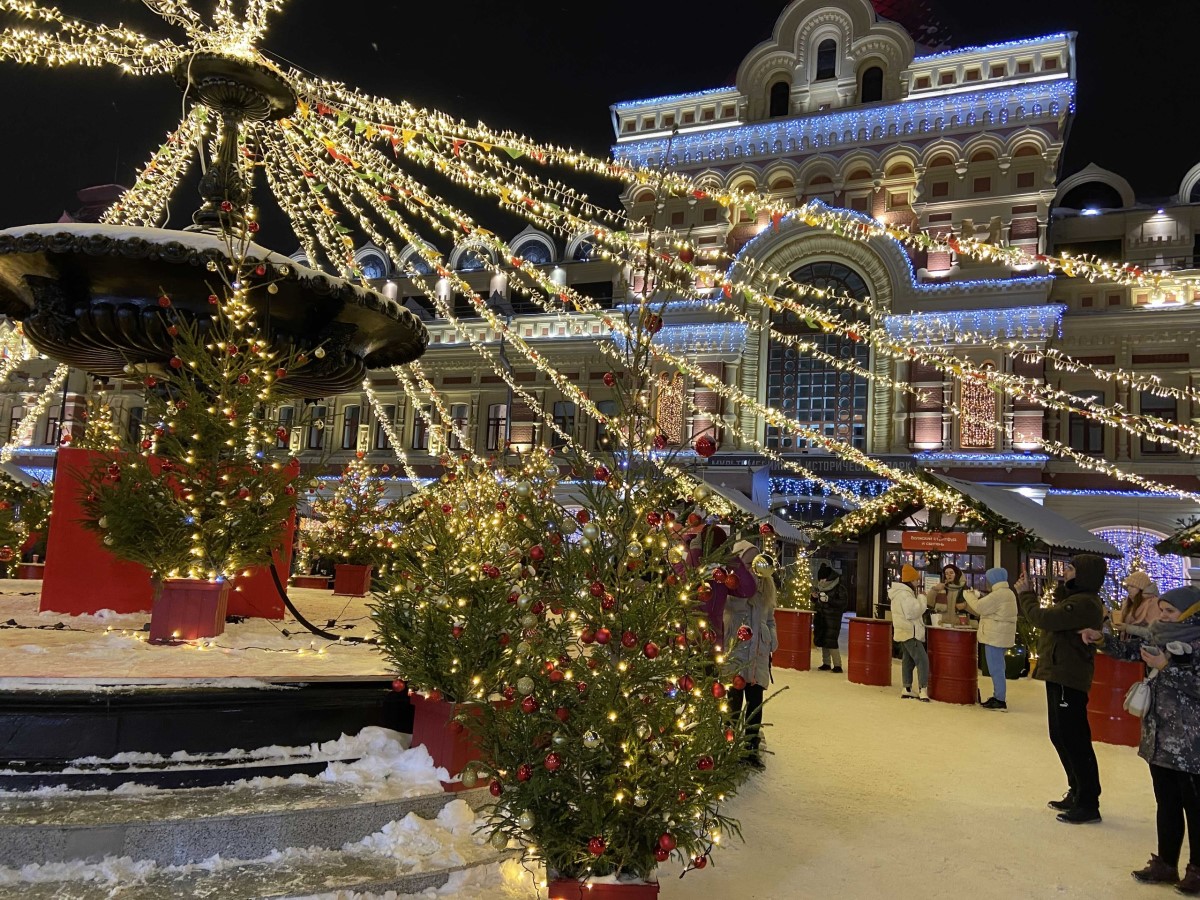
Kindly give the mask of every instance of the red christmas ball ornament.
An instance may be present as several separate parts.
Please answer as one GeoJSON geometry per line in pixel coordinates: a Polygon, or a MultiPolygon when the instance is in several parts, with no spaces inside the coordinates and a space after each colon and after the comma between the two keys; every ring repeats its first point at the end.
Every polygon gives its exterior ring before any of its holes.
{"type": "Polygon", "coordinates": [[[599,657],[593,656],[588,658],[586,665],[591,670],[595,670],[598,666],[600,662],[599,657]]]}
{"type": "Polygon", "coordinates": [[[605,585],[601,582],[597,581],[593,581],[590,586],[589,591],[592,596],[598,598],[603,596],[605,592],[605,585]]]}
{"type": "Polygon", "coordinates": [[[483,571],[486,576],[493,579],[499,578],[501,573],[497,566],[490,564],[484,567],[483,571]]]}
{"type": "Polygon", "coordinates": [[[714,682],[711,687],[712,696],[716,699],[723,699],[726,695],[726,688],[719,682],[714,682]]]}
{"type": "Polygon", "coordinates": [[[654,852],[656,861],[661,863],[667,861],[670,856],[670,852],[661,848],[656,848],[654,852]]]}
{"type": "Polygon", "coordinates": [[[714,631],[710,629],[706,629],[701,632],[701,638],[706,642],[711,643],[716,641],[716,635],[714,631]]]}
{"type": "Polygon", "coordinates": [[[158,298],[158,304],[160,308],[170,308],[172,304],[170,297],[163,295],[158,298]]]}
{"type": "Polygon", "coordinates": [[[681,248],[678,254],[679,261],[690,265],[694,260],[695,257],[694,252],[690,247],[686,247],[681,248]]]}
{"type": "Polygon", "coordinates": [[[711,771],[714,767],[715,763],[713,757],[708,755],[702,755],[697,761],[696,768],[701,771],[711,771]]]}
{"type": "Polygon", "coordinates": [[[243,487],[239,489],[237,494],[240,499],[248,499],[251,493],[248,487],[243,487]]]}
{"type": "Polygon", "coordinates": [[[407,688],[407,683],[402,679],[394,679],[391,686],[394,692],[404,692],[407,688]]]}
{"type": "Polygon", "coordinates": [[[606,628],[602,627],[596,631],[595,638],[597,643],[603,645],[607,645],[611,638],[611,632],[606,628]]]}
{"type": "Polygon", "coordinates": [[[633,648],[636,644],[638,639],[635,633],[627,630],[622,635],[621,641],[623,646],[626,648],[633,648]]]}
{"type": "Polygon", "coordinates": [[[643,647],[643,654],[649,659],[655,659],[659,654],[659,648],[654,642],[647,642],[643,647]]]}
{"type": "Polygon", "coordinates": [[[647,514],[647,521],[651,526],[656,527],[660,525],[663,520],[661,514],[656,511],[652,511],[647,514]]]}
{"type": "Polygon", "coordinates": [[[215,305],[219,303],[219,299],[218,295],[214,294],[210,294],[207,299],[210,305],[215,305]]]}
{"type": "Polygon", "coordinates": [[[610,371],[603,374],[603,383],[610,388],[616,384],[616,375],[610,371]]]}
{"type": "Polygon", "coordinates": [[[697,454],[703,458],[708,458],[714,455],[717,449],[717,445],[713,439],[706,435],[702,435],[695,443],[694,447],[697,454]]]}
{"type": "Polygon", "coordinates": [[[716,567],[713,571],[712,576],[713,580],[723,583],[728,573],[723,567],[716,567]]]}
{"type": "Polygon", "coordinates": [[[570,712],[568,708],[564,707],[557,707],[555,711],[555,715],[558,720],[563,723],[567,722],[570,717],[570,712]]]}
{"type": "Polygon", "coordinates": [[[143,450],[149,450],[152,446],[152,441],[147,439],[141,441],[140,445],[143,450]]]}
{"type": "Polygon", "coordinates": [[[252,221],[247,224],[247,230],[251,233],[257,233],[260,229],[260,222],[252,221]]]}
{"type": "Polygon", "coordinates": [[[535,545],[529,549],[528,554],[530,558],[533,562],[538,563],[544,560],[546,553],[543,547],[539,545],[535,545]]]}
{"type": "Polygon", "coordinates": [[[610,470],[606,467],[601,465],[596,467],[594,471],[595,479],[602,482],[607,482],[611,475],[610,470]]]}
{"type": "Polygon", "coordinates": [[[682,648],[686,647],[688,642],[687,636],[684,634],[679,634],[674,637],[674,642],[677,647],[682,648]]]}
{"type": "Polygon", "coordinates": [[[651,335],[656,334],[660,331],[663,326],[663,320],[661,316],[655,313],[651,313],[645,316],[644,323],[645,330],[651,335]]]}
{"type": "Polygon", "coordinates": [[[255,275],[260,276],[260,277],[266,275],[267,269],[264,264],[260,264],[255,267],[254,271],[255,275]]]}
{"type": "Polygon", "coordinates": [[[581,524],[587,524],[590,520],[590,513],[585,509],[579,509],[576,514],[576,520],[581,524]]]}
{"type": "Polygon", "coordinates": [[[176,369],[180,369],[183,365],[183,360],[176,356],[170,357],[169,363],[170,367],[176,369]]]}
{"type": "Polygon", "coordinates": [[[495,507],[496,511],[502,512],[506,511],[507,507],[507,503],[502,500],[496,502],[495,507]]]}
{"type": "Polygon", "coordinates": [[[580,638],[581,642],[587,645],[593,644],[596,638],[596,633],[593,629],[585,628],[581,631],[580,638]]]}
{"type": "Polygon", "coordinates": [[[688,526],[695,527],[701,525],[703,522],[703,518],[697,513],[692,513],[688,514],[686,521],[688,526]]]}
{"type": "Polygon", "coordinates": [[[464,631],[463,627],[459,625],[454,625],[451,629],[452,636],[456,639],[460,639],[464,631]]]}
{"type": "Polygon", "coordinates": [[[434,689],[429,692],[428,699],[432,702],[440,702],[443,698],[442,692],[438,689],[434,689]]]}
{"type": "Polygon", "coordinates": [[[598,857],[604,854],[606,850],[606,844],[602,837],[595,837],[588,841],[588,849],[591,854],[598,857]]]}
{"type": "Polygon", "coordinates": [[[740,576],[736,573],[728,573],[722,582],[728,590],[735,591],[740,590],[740,576]]]}
{"type": "Polygon", "coordinates": [[[727,729],[725,732],[725,738],[727,742],[733,742],[735,739],[735,732],[731,729],[727,729]]]}
{"type": "Polygon", "coordinates": [[[694,868],[700,870],[706,867],[708,860],[707,855],[702,855],[694,858],[693,863],[694,868]]]}
{"type": "Polygon", "coordinates": [[[694,681],[691,676],[685,674],[679,679],[678,684],[680,689],[686,692],[691,692],[695,685],[694,681]]]}
{"type": "Polygon", "coordinates": [[[661,834],[658,840],[658,847],[669,852],[675,849],[677,845],[677,839],[670,832],[661,834]]]}
{"type": "Polygon", "coordinates": [[[144,379],[144,384],[147,388],[151,388],[155,387],[157,383],[157,379],[153,376],[149,376],[144,379]]]}
{"type": "Polygon", "coordinates": [[[541,615],[545,610],[545,604],[540,600],[533,602],[529,611],[535,615],[541,615]]]}
{"type": "Polygon", "coordinates": [[[702,583],[697,590],[697,597],[700,602],[705,603],[712,599],[713,592],[712,587],[707,583],[702,583]]]}
{"type": "Polygon", "coordinates": [[[746,684],[744,677],[739,674],[734,676],[732,681],[732,685],[735,690],[742,690],[745,688],[746,684]]]}
{"type": "Polygon", "coordinates": [[[228,200],[225,200],[220,203],[220,207],[221,211],[227,213],[232,211],[234,207],[232,203],[228,200]]]}
{"type": "Polygon", "coordinates": [[[743,642],[751,640],[753,633],[751,628],[747,625],[742,625],[737,630],[737,639],[743,642]]]}
{"type": "Polygon", "coordinates": [[[580,694],[584,694],[588,689],[588,683],[580,681],[576,683],[577,692],[580,694]]]}
{"type": "Polygon", "coordinates": [[[494,797],[500,797],[502,790],[502,785],[500,781],[493,779],[489,785],[489,792],[494,797]]]}
{"type": "Polygon", "coordinates": [[[537,711],[539,707],[538,701],[531,695],[523,698],[521,702],[521,708],[524,713],[531,714],[537,711]]]}
{"type": "Polygon", "coordinates": [[[762,535],[767,535],[774,534],[774,530],[773,526],[769,523],[762,523],[759,527],[759,533],[762,535]]]}
{"type": "Polygon", "coordinates": [[[564,673],[560,670],[556,669],[549,672],[549,680],[553,683],[561,683],[564,679],[564,673]]]}
{"type": "Polygon", "coordinates": [[[178,327],[174,325],[170,325],[166,328],[168,335],[173,337],[178,335],[178,327]]]}
{"type": "Polygon", "coordinates": [[[562,766],[562,760],[559,754],[552,752],[545,757],[544,764],[547,771],[555,772],[562,766]]]}
{"type": "Polygon", "coordinates": [[[653,445],[656,450],[662,450],[666,448],[667,444],[667,439],[661,434],[656,434],[653,440],[653,445]]]}
{"type": "Polygon", "coordinates": [[[501,693],[505,699],[510,701],[514,699],[515,695],[515,688],[511,685],[505,685],[502,689],[501,693]]]}
{"type": "Polygon", "coordinates": [[[278,440],[281,441],[287,440],[289,437],[289,433],[287,429],[283,427],[277,428],[275,433],[278,440]]]}
{"type": "Polygon", "coordinates": [[[507,632],[503,632],[499,635],[498,640],[501,646],[508,646],[511,640],[510,636],[507,632]]]}
{"type": "Polygon", "coordinates": [[[601,608],[606,611],[610,611],[614,609],[616,605],[616,597],[610,593],[605,593],[601,601],[601,608]]]}
{"type": "Polygon", "coordinates": [[[240,373],[237,380],[240,385],[245,385],[249,384],[250,380],[249,375],[245,373],[240,373]]]}
{"type": "Polygon", "coordinates": [[[533,768],[531,764],[521,764],[517,770],[517,779],[521,782],[527,782],[532,778],[533,768]]]}

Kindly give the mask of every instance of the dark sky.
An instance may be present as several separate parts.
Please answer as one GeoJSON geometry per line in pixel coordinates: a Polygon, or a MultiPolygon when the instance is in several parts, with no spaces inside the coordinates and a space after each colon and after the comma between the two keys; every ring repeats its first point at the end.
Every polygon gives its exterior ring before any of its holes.
{"type": "MultiPolygon", "coordinates": [[[[578,0],[442,0],[292,0],[268,36],[267,49],[310,70],[373,92],[439,108],[462,117],[607,155],[612,136],[609,103],[729,84],[742,57],[769,33],[786,0],[583,3],[578,0]]],[[[1092,161],[1122,173],[1146,199],[1173,195],[1185,171],[1197,161],[1194,38],[1200,25],[1198,0],[1007,0],[1002,4],[928,0],[955,47],[1078,30],[1079,109],[1064,163],[1068,174],[1092,161]]],[[[7,121],[0,154],[7,177],[0,226],[55,220],[64,208],[74,209],[77,188],[116,180],[125,184],[180,115],[180,96],[169,80],[124,78],[101,70],[25,68],[0,62],[0,91],[7,121]]],[[[177,35],[134,0],[58,0],[61,10],[90,20],[126,24],[164,36],[177,35]]],[[[213,0],[193,0],[205,12],[213,0]]]]}

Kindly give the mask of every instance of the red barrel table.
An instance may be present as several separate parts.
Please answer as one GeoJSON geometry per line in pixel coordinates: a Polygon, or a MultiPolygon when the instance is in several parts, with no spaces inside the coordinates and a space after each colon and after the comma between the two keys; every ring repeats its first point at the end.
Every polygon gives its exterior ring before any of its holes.
{"type": "Polygon", "coordinates": [[[811,667],[811,660],[813,625],[813,612],[809,610],[787,609],[776,608],[775,618],[778,646],[772,657],[773,664],[781,668],[808,671],[811,667]]]}
{"type": "Polygon", "coordinates": [[[1093,740],[1116,745],[1139,746],[1141,733],[1141,720],[1125,711],[1123,707],[1124,698],[1131,685],[1145,677],[1145,667],[1141,662],[1118,660],[1100,653],[1095,656],[1095,673],[1089,697],[1087,713],[1093,740]]]}
{"type": "Polygon", "coordinates": [[[850,617],[849,622],[849,651],[847,676],[850,682],[869,685],[892,686],[892,623],[885,619],[850,617]]]}
{"type": "Polygon", "coordinates": [[[328,577],[323,575],[296,575],[291,578],[292,586],[299,588],[326,590],[330,587],[328,577]]]}
{"type": "Polygon", "coordinates": [[[973,705],[978,701],[978,653],[975,629],[940,626],[932,626],[927,629],[930,664],[930,679],[929,692],[930,698],[942,702],[973,705]]]}

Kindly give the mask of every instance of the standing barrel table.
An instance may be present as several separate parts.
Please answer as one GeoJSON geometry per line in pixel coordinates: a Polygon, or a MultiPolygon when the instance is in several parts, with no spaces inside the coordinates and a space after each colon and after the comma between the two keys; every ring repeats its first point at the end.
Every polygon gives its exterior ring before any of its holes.
{"type": "Polygon", "coordinates": [[[1141,720],[1125,711],[1123,705],[1125,696],[1131,685],[1144,677],[1146,669],[1142,662],[1118,660],[1098,652],[1095,658],[1095,673],[1089,697],[1087,713],[1093,740],[1116,745],[1138,746],[1140,742],[1141,720]]]}
{"type": "Polygon", "coordinates": [[[929,693],[931,699],[943,702],[973,705],[978,701],[978,670],[976,632],[970,627],[939,626],[928,627],[928,649],[930,660],[930,678],[929,693]]]}
{"type": "Polygon", "coordinates": [[[783,668],[804,671],[810,671],[813,628],[813,612],[809,610],[787,609],[776,608],[775,618],[778,646],[772,657],[774,665],[783,668]]]}
{"type": "Polygon", "coordinates": [[[889,620],[883,619],[852,617],[849,621],[849,648],[847,677],[850,682],[869,685],[892,686],[892,625],[889,620]]]}

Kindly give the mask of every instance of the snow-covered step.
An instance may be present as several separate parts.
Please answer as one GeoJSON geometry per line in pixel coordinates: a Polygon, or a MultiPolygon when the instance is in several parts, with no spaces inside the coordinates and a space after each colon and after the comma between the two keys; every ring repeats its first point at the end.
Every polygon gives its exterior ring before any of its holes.
{"type": "Polygon", "coordinates": [[[171,866],[111,857],[97,864],[67,863],[0,870],[0,897],[18,896],[26,900],[108,900],[115,895],[125,900],[160,900],[167,897],[212,898],[273,898],[336,894],[412,894],[443,886],[456,872],[472,881],[487,881],[490,868],[507,856],[488,847],[484,835],[476,834],[475,810],[459,795],[430,820],[413,814],[340,849],[286,849],[257,860],[215,857],[194,864],[171,866]]]}

